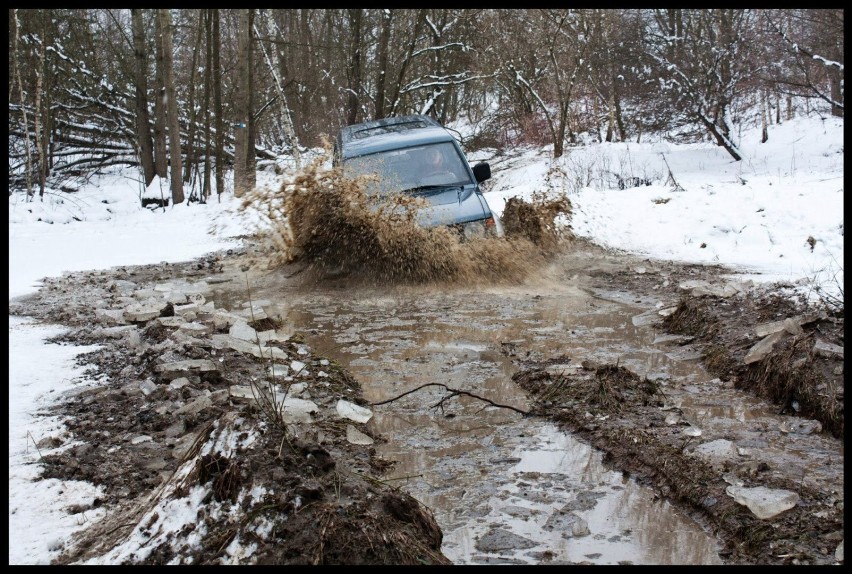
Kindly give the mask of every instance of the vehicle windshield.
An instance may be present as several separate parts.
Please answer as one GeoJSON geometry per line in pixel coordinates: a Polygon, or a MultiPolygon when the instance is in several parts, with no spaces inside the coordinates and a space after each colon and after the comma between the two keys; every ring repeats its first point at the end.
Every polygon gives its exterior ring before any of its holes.
{"type": "Polygon", "coordinates": [[[379,178],[376,183],[371,185],[369,191],[383,193],[418,189],[435,186],[458,186],[472,183],[470,176],[456,148],[449,142],[438,143],[392,150],[347,159],[344,163],[344,172],[351,177],[362,175],[375,175],[379,178]]]}

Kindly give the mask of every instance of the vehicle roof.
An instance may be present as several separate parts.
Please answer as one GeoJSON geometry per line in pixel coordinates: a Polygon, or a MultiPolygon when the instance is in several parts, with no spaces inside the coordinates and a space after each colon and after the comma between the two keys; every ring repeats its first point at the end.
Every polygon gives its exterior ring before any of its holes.
{"type": "Polygon", "coordinates": [[[343,159],[421,144],[435,143],[455,140],[452,134],[444,128],[435,120],[425,115],[409,115],[370,121],[344,127],[340,132],[339,137],[342,155],[343,159]]]}

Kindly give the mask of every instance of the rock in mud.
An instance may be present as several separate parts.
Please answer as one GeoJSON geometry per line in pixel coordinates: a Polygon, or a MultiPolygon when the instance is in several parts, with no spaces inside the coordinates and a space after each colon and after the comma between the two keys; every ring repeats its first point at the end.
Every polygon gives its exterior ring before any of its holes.
{"type": "Polygon", "coordinates": [[[754,487],[750,488],[731,485],[726,488],[726,493],[738,503],[747,506],[759,519],[768,519],[794,507],[799,501],[799,495],[791,491],[761,487],[754,487]]]}

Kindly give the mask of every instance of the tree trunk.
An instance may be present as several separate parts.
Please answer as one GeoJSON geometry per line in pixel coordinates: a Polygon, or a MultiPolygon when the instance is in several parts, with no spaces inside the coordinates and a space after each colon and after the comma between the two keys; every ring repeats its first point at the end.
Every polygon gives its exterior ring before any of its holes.
{"type": "Polygon", "coordinates": [[[388,67],[388,48],[390,36],[392,15],[393,11],[390,9],[382,9],[380,17],[381,21],[379,42],[378,49],[378,65],[375,83],[376,84],[375,111],[375,119],[380,119],[385,117],[385,90],[388,67]]]}
{"type": "MultiPolygon", "coordinates": [[[[189,99],[188,103],[189,111],[189,123],[187,127],[187,140],[186,163],[183,178],[184,182],[190,183],[193,169],[197,169],[196,132],[196,125],[197,113],[195,101],[197,70],[198,66],[197,61],[200,50],[203,29],[202,25],[203,9],[199,9],[197,27],[195,47],[192,51],[192,55],[189,85],[189,99]]],[[[192,184],[190,189],[195,189],[192,184]]]]}
{"type": "Polygon", "coordinates": [[[250,60],[251,50],[253,9],[241,9],[239,19],[237,62],[237,93],[235,105],[236,126],[235,131],[234,188],[235,197],[240,197],[253,188],[252,167],[254,156],[251,135],[252,112],[251,107],[252,100],[251,95],[252,90],[251,81],[251,64],[250,60]]]}
{"type": "Polygon", "coordinates": [[[150,129],[150,118],[148,108],[147,83],[147,58],[141,9],[131,9],[134,51],[136,65],[134,70],[135,76],[135,102],[137,141],[145,186],[149,185],[155,176],[153,146],[150,129]]]}
{"type": "Polygon", "coordinates": [[[347,124],[355,124],[358,118],[359,104],[359,95],[361,91],[361,36],[362,10],[358,8],[353,9],[348,9],[348,15],[351,33],[351,51],[349,55],[348,75],[349,79],[349,86],[347,102],[347,124]]]}
{"type": "Polygon", "coordinates": [[[221,92],[222,91],[220,53],[221,36],[220,32],[219,9],[212,9],[212,27],[213,89],[215,124],[215,176],[217,195],[220,202],[224,187],[224,139],[223,112],[221,92]]]}
{"type": "Polygon", "coordinates": [[[41,13],[41,33],[43,40],[40,44],[38,55],[38,64],[35,72],[36,76],[34,120],[34,129],[39,170],[38,172],[39,190],[39,197],[43,201],[45,186],[47,161],[46,152],[47,146],[44,138],[45,134],[42,131],[44,107],[43,96],[46,71],[46,41],[44,21],[45,15],[41,13]]]}
{"type": "Polygon", "coordinates": [[[174,82],[174,73],[172,59],[173,45],[171,27],[170,9],[158,9],[158,14],[161,21],[161,28],[163,39],[163,72],[165,84],[165,95],[167,102],[167,113],[170,160],[170,174],[171,192],[173,205],[181,203],[185,200],[183,188],[181,146],[177,100],[174,82]]]}
{"type": "Polygon", "coordinates": [[[18,9],[14,8],[12,20],[14,28],[13,37],[13,61],[16,81],[19,89],[19,97],[23,121],[24,142],[26,154],[26,162],[25,166],[27,190],[27,199],[33,198],[32,177],[32,156],[30,146],[29,128],[26,107],[26,103],[23,85],[20,73],[20,55],[18,47],[19,31],[18,9]]]}
{"type": "Polygon", "coordinates": [[[163,43],[163,34],[160,17],[155,12],[156,56],[155,91],[156,91],[155,102],[154,145],[155,174],[161,178],[165,178],[168,174],[168,165],[166,135],[166,111],[165,90],[163,74],[163,60],[164,56],[163,43]]]}
{"type": "MultiPolygon", "coordinates": [[[[270,49],[272,53],[271,58],[261,43],[261,49],[263,50],[274,81],[278,97],[282,124],[286,138],[295,159],[296,169],[300,168],[301,160],[297,139],[283,87],[282,81],[278,72],[281,68],[280,60],[277,46],[273,44],[270,49]]],[[[274,35],[280,40],[280,31],[276,32],[277,26],[275,25],[271,15],[268,11],[266,14],[266,29],[270,39],[274,35]]]]}
{"type": "Polygon", "coordinates": [[[204,140],[205,144],[204,157],[204,169],[202,189],[201,202],[205,204],[211,193],[211,144],[210,139],[211,135],[210,126],[211,113],[210,106],[212,77],[211,79],[212,67],[212,31],[211,27],[212,9],[205,9],[203,13],[204,17],[205,41],[205,63],[203,107],[204,109],[204,140]]]}

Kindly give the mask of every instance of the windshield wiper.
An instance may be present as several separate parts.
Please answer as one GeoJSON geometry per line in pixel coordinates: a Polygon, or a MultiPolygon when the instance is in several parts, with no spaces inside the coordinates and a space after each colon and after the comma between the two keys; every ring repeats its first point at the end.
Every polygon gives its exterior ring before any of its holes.
{"type": "Polygon", "coordinates": [[[433,193],[455,189],[461,190],[462,186],[455,184],[446,184],[444,185],[426,185],[413,187],[403,190],[403,193],[410,193],[420,195],[428,195],[433,193]]]}

